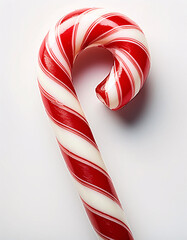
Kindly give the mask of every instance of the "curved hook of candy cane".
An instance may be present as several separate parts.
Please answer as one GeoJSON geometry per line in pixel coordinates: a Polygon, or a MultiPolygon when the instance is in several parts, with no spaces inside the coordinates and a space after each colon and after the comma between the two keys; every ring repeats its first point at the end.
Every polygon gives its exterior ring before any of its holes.
{"type": "Polygon", "coordinates": [[[126,220],[120,203],[97,146],[81,107],[74,88],[72,80],[72,69],[74,61],[80,52],[86,48],[98,46],[106,48],[113,54],[114,60],[114,64],[108,76],[97,86],[96,91],[98,98],[108,107],[113,110],[121,108],[135,96],[143,85],[147,76],[150,65],[149,53],[146,40],[142,31],[133,21],[121,14],[115,13],[111,13],[103,9],[92,8],[76,10],[62,18],[58,22],[49,32],[45,38],[40,48],[39,55],[38,81],[44,105],[53,126],[58,143],[69,170],[75,181],[86,211],[95,230],[102,239],[129,240],[133,239],[132,235],[126,220]]]}

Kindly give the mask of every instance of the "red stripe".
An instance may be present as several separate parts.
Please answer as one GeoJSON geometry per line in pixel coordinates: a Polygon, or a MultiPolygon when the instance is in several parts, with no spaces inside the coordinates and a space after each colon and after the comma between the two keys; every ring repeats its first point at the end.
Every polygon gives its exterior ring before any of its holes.
{"type": "Polygon", "coordinates": [[[44,68],[56,78],[68,88],[76,95],[75,90],[73,86],[71,81],[64,71],[59,67],[51,57],[48,52],[45,45],[45,38],[40,48],[39,55],[40,60],[44,68]]]}
{"type": "Polygon", "coordinates": [[[84,9],[79,9],[72,12],[68,14],[64,17],[61,19],[60,24],[69,19],[73,17],[78,16],[84,12],[89,11],[87,10],[91,10],[94,8],[82,8],[84,9]]]}
{"type": "MultiPolygon", "coordinates": [[[[76,18],[75,21],[74,25],[73,25],[66,29],[64,29],[63,33],[59,35],[60,41],[68,58],[72,68],[73,65],[74,55],[72,43],[73,34],[75,34],[77,26],[75,25],[76,21],[76,18]]],[[[94,10],[91,8],[84,9],[80,9],[82,10],[75,11],[65,17],[60,23],[61,24],[65,21],[69,19],[70,18],[77,16],[77,17],[85,12],[94,10]]]]}
{"type": "Polygon", "coordinates": [[[123,59],[124,58],[122,58],[119,56],[118,55],[119,60],[122,64],[124,70],[127,74],[129,79],[130,79],[132,91],[132,98],[135,94],[135,80],[133,75],[129,67],[123,59]]]}
{"type": "Polygon", "coordinates": [[[47,112],[48,115],[54,123],[63,129],[64,129],[69,132],[73,133],[73,134],[78,136],[81,137],[81,138],[89,143],[98,150],[98,148],[95,142],[93,141],[88,137],[82,133],[73,128],[70,127],[64,124],[59,122],[55,119],[47,112]]]}
{"type": "Polygon", "coordinates": [[[90,129],[87,121],[80,115],[71,109],[66,106],[59,103],[49,94],[42,88],[39,82],[38,82],[43,102],[46,109],[46,111],[51,120],[57,125],[62,128],[77,135],[88,142],[92,145],[99,151],[97,145],[90,129]],[[75,122],[71,121],[70,118],[71,118],[76,121],[75,122]],[[57,112],[55,116],[54,111],[57,110],[57,112]],[[59,117],[54,117],[57,116],[59,117]]]}
{"type": "Polygon", "coordinates": [[[40,93],[45,95],[45,97],[46,97],[52,101],[57,102],[57,101],[54,97],[44,90],[39,81],[38,79],[38,84],[40,92],[40,93]]]}
{"type": "Polygon", "coordinates": [[[93,26],[92,30],[88,33],[87,34],[86,39],[82,47],[83,48],[84,48],[89,45],[89,44],[97,39],[97,38],[111,30],[115,27],[128,25],[135,26],[134,22],[133,22],[129,19],[122,16],[111,16],[112,14],[113,13],[105,15],[102,19],[101,17],[101,21],[98,22],[98,24],[96,19],[95,24],[96,22],[95,27],[93,22],[92,26],[93,26]]]}
{"type": "Polygon", "coordinates": [[[70,67],[69,61],[67,57],[63,51],[60,44],[59,45],[58,32],[58,25],[56,25],[55,28],[55,36],[56,42],[62,56],[65,60],[69,68],[69,73],[68,71],[64,66],[58,59],[54,53],[52,49],[49,45],[48,43],[48,39],[49,35],[47,35],[46,44],[47,52],[48,50],[50,54],[54,60],[61,69],[67,74],[68,78],[71,78],[70,74],[71,70],[71,65],[70,67]]]}
{"type": "Polygon", "coordinates": [[[116,201],[120,205],[119,200],[116,193],[113,185],[111,179],[101,172],[94,168],[82,162],[78,161],[74,158],[65,153],[61,148],[62,152],[62,153],[67,165],[71,172],[85,183],[90,188],[94,187],[96,191],[100,191],[105,195],[110,195],[107,197],[113,197],[112,200],[116,201]]]}
{"type": "Polygon", "coordinates": [[[105,79],[100,83],[98,84],[95,90],[99,99],[103,102],[103,100],[106,105],[107,106],[109,107],[110,106],[109,103],[109,99],[108,94],[105,89],[105,85],[108,80],[108,79],[110,75],[110,72],[105,79]]]}
{"type": "Polygon", "coordinates": [[[122,98],[120,104],[115,110],[116,110],[128,103],[132,97],[133,92],[132,89],[131,81],[130,81],[129,77],[117,59],[115,59],[115,71],[118,77],[118,81],[120,85],[120,87],[122,94],[123,97],[122,98]]]}
{"type": "Polygon", "coordinates": [[[55,38],[59,49],[61,53],[68,65],[71,70],[71,65],[67,56],[68,55],[66,55],[60,40],[60,36],[59,29],[60,21],[58,22],[57,23],[55,27],[55,38]]]}
{"type": "Polygon", "coordinates": [[[70,64],[72,68],[73,63],[73,59],[74,55],[73,57],[72,42],[72,37],[74,26],[75,25],[71,26],[63,31],[63,33],[59,35],[60,42],[62,45],[66,55],[70,63],[70,64]]]}
{"type": "MultiPolygon", "coordinates": [[[[106,90],[105,89],[106,81],[107,83],[109,76],[110,78],[110,72],[105,79],[96,87],[96,92],[99,99],[103,102],[110,108],[110,103],[108,94],[106,90]]],[[[115,86],[118,94],[118,97],[119,105],[122,100],[121,97],[121,92],[120,88],[121,89],[118,77],[118,75],[115,82],[115,86]]],[[[116,71],[115,74],[116,75],[117,75],[116,71]]]]}
{"type": "MultiPolygon", "coordinates": [[[[117,76],[116,87],[116,88],[118,96],[118,104],[117,109],[120,105],[121,107],[122,101],[122,96],[121,91],[122,93],[121,88],[118,77],[117,76]]],[[[117,75],[116,71],[115,70],[115,75],[117,75]]]]}
{"type": "Polygon", "coordinates": [[[149,71],[150,65],[149,57],[148,56],[144,49],[135,43],[123,40],[119,40],[121,41],[113,41],[112,43],[106,44],[105,45],[106,48],[121,48],[128,52],[136,61],[140,67],[143,73],[144,77],[144,79],[146,79],[149,71]]]}
{"type": "Polygon", "coordinates": [[[61,108],[64,109],[69,112],[79,117],[80,118],[88,125],[88,123],[86,119],[84,117],[74,110],[65,105],[54,98],[54,97],[44,90],[39,81],[38,79],[38,83],[41,94],[42,94],[55,105],[56,105],[61,108]]]}
{"type": "Polygon", "coordinates": [[[133,240],[132,234],[131,233],[129,229],[124,223],[117,219],[101,212],[94,208],[90,206],[82,200],[87,213],[90,220],[95,230],[101,234],[101,236],[103,235],[109,238],[109,239],[122,240],[133,240]]]}
{"type": "Polygon", "coordinates": [[[94,185],[90,183],[86,182],[83,180],[79,178],[69,169],[69,170],[72,175],[76,180],[77,181],[84,186],[97,192],[102,194],[103,195],[104,195],[109,198],[113,201],[115,202],[120,206],[121,206],[119,201],[117,201],[119,200],[113,197],[115,196],[113,196],[109,193],[102,189],[101,189],[95,185],[94,185]]]}
{"type": "MultiPolygon", "coordinates": [[[[113,13],[114,15],[112,16],[110,16],[106,19],[111,21],[113,22],[117,25],[119,26],[123,26],[128,25],[137,26],[137,24],[133,21],[127,17],[122,15],[118,15],[118,13],[113,13]]],[[[112,15],[112,13],[110,14],[112,15]]]]}
{"type": "Polygon", "coordinates": [[[110,177],[106,171],[102,168],[90,161],[75,154],[67,149],[63,146],[61,144],[58,140],[57,138],[57,141],[60,147],[61,151],[67,154],[67,155],[72,157],[78,161],[82,162],[96,169],[101,172],[109,178],[110,178],[110,177]]]}
{"type": "Polygon", "coordinates": [[[126,50],[122,49],[121,48],[121,52],[125,55],[135,68],[139,75],[141,83],[141,87],[143,85],[144,79],[143,73],[141,69],[138,64],[132,56],[132,55],[129,54],[126,50]]]}
{"type": "Polygon", "coordinates": [[[95,143],[95,141],[92,133],[87,123],[84,121],[78,116],[72,113],[71,113],[65,109],[57,105],[59,104],[55,104],[47,98],[42,94],[42,99],[45,107],[48,113],[56,120],[60,123],[61,123],[71,128],[75,129],[85,135],[95,143]]]}

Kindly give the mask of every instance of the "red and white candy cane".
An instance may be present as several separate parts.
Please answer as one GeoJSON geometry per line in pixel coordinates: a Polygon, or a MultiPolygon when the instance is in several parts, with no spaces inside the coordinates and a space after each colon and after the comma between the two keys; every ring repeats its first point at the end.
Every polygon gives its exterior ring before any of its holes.
{"type": "Polygon", "coordinates": [[[38,78],[39,86],[45,108],[53,126],[58,143],[68,168],[76,183],[78,190],[80,196],[93,227],[101,239],[129,240],[133,239],[132,234],[126,221],[124,215],[122,208],[97,146],[84,114],[82,110],[73,85],[72,78],[72,70],[73,64],[78,54],[83,50],[87,48],[98,46],[108,49],[113,54],[114,64],[108,76],[97,86],[96,91],[98,98],[108,107],[113,110],[117,110],[129,102],[139,91],[143,85],[149,72],[150,64],[150,58],[146,40],[144,34],[137,24],[122,14],[107,11],[103,9],[93,8],[88,8],[75,11],[63,17],[57,23],[47,34],[41,46],[39,53],[39,63],[38,78]]]}

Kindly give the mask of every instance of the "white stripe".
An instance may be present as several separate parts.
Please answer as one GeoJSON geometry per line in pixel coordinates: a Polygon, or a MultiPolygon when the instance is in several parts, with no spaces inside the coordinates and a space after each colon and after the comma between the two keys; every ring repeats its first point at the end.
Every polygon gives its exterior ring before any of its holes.
{"type": "Polygon", "coordinates": [[[108,178],[111,180],[110,176],[107,174],[106,175],[106,171],[104,171],[96,165],[92,164],[92,163],[85,160],[84,160],[68,151],[64,148],[62,148],[63,152],[64,152],[68,155],[72,157],[78,161],[87,165],[95,169],[103,174],[108,178]]]}
{"type": "Polygon", "coordinates": [[[84,183],[87,185],[91,186],[97,189],[96,191],[99,190],[110,196],[112,197],[110,198],[115,198],[113,199],[117,200],[113,195],[102,188],[101,188],[96,185],[90,183],[84,180],[79,177],[73,172],[70,170],[71,173],[75,178],[84,183]]]}
{"type": "Polygon", "coordinates": [[[111,31],[111,34],[110,34],[103,38],[99,40],[96,40],[96,42],[94,42],[94,46],[96,44],[104,44],[116,40],[114,39],[130,38],[135,40],[139,42],[140,42],[147,50],[148,48],[147,42],[144,35],[140,30],[132,28],[131,29],[127,28],[128,29],[122,27],[118,27],[116,31],[111,31]]]}
{"type": "Polygon", "coordinates": [[[108,13],[108,11],[104,9],[94,9],[94,10],[86,12],[80,15],[80,16],[78,20],[79,23],[76,36],[75,37],[75,55],[79,52],[80,48],[81,45],[87,31],[90,26],[91,25],[99,18],[103,15],[108,13]]]}
{"type": "Polygon", "coordinates": [[[101,158],[100,152],[91,144],[87,141],[74,133],[60,127],[53,122],[51,121],[53,127],[55,132],[55,134],[58,140],[66,149],[79,156],[97,165],[106,171],[106,168],[102,159],[101,158]]]}
{"type": "Polygon", "coordinates": [[[102,22],[103,20],[102,25],[107,26],[111,26],[113,28],[117,27],[119,25],[113,21],[108,19],[110,17],[116,16],[116,14],[108,13],[107,12],[104,16],[100,16],[94,23],[93,25],[92,23],[92,26],[89,30],[88,34],[86,35],[84,39],[86,40],[84,41],[86,41],[90,34],[94,29],[96,26],[96,25],[100,24],[101,20],[102,22]]]}
{"type": "Polygon", "coordinates": [[[112,109],[116,108],[117,107],[119,103],[118,94],[116,86],[116,81],[114,71],[114,66],[113,66],[109,75],[108,81],[107,79],[105,86],[105,89],[108,95],[109,101],[109,108],[112,109]]]}
{"type": "Polygon", "coordinates": [[[55,26],[53,26],[50,30],[48,36],[47,43],[48,45],[52,50],[54,54],[60,63],[63,65],[67,72],[70,77],[71,75],[71,70],[66,60],[61,53],[57,44],[55,36],[56,36],[55,31],[55,26]]]}
{"type": "Polygon", "coordinates": [[[141,85],[141,79],[139,74],[135,66],[134,65],[129,59],[126,55],[126,54],[121,51],[117,49],[113,49],[113,50],[115,54],[115,56],[122,64],[125,69],[125,66],[124,66],[122,61],[119,59],[118,59],[118,55],[122,60],[123,58],[123,60],[128,67],[131,72],[131,73],[133,76],[135,88],[135,92],[134,96],[139,92],[141,85]]]}
{"type": "Polygon", "coordinates": [[[78,189],[78,191],[81,197],[87,204],[96,209],[108,215],[118,219],[123,222],[128,226],[127,222],[125,218],[123,209],[115,202],[106,196],[100,193],[89,188],[84,186],[78,182],[76,180],[76,185],[78,189]]]}
{"type": "Polygon", "coordinates": [[[63,33],[71,27],[74,26],[75,22],[76,22],[77,16],[74,16],[62,22],[58,27],[59,35],[63,34],[63,33]]]}
{"type": "Polygon", "coordinates": [[[133,56],[129,54],[126,50],[123,49],[122,52],[124,52],[124,54],[128,55],[130,59],[132,59],[136,64],[136,66],[139,70],[141,77],[140,75],[141,82],[141,86],[143,84],[144,76],[141,68],[138,63],[133,56]]]}
{"type": "Polygon", "coordinates": [[[51,79],[42,71],[40,67],[38,67],[38,72],[37,74],[39,82],[44,90],[52,96],[59,102],[64,105],[72,109],[77,112],[81,115],[84,116],[84,114],[80,105],[80,104],[74,96],[67,90],[62,86],[61,86],[57,83],[51,79]]]}

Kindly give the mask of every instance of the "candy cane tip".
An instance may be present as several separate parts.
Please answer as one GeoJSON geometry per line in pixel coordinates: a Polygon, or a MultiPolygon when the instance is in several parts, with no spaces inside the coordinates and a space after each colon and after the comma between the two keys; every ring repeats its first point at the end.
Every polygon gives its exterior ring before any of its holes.
{"type": "Polygon", "coordinates": [[[110,73],[107,76],[95,89],[97,98],[108,108],[112,110],[115,110],[121,108],[121,106],[119,106],[119,99],[117,90],[115,80],[114,82],[113,75],[113,68],[110,73]]]}
{"type": "Polygon", "coordinates": [[[108,100],[107,93],[105,89],[105,84],[106,80],[103,80],[96,88],[96,90],[95,88],[97,98],[107,107],[110,108],[110,106],[108,100]]]}

